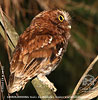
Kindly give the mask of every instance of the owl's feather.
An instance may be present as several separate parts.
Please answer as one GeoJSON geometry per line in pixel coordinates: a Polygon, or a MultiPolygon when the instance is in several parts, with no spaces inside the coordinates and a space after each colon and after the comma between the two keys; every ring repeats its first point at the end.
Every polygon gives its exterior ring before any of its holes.
{"type": "MultiPolygon", "coordinates": [[[[9,93],[14,93],[12,92],[18,91],[22,88],[24,88],[25,84],[32,78],[40,74],[46,75],[48,74],[53,70],[54,70],[59,63],[67,46],[69,37],[70,36],[69,31],[70,30],[68,26],[70,25],[69,22],[69,20],[65,20],[64,23],[60,22],[57,18],[59,14],[64,14],[65,12],[61,13],[63,12],[58,10],[55,10],[51,11],[45,11],[42,13],[36,16],[32,21],[30,27],[28,27],[20,37],[18,43],[14,52],[10,67],[10,76],[8,88],[9,93]]],[[[68,16],[66,13],[66,17],[68,16]]]]}

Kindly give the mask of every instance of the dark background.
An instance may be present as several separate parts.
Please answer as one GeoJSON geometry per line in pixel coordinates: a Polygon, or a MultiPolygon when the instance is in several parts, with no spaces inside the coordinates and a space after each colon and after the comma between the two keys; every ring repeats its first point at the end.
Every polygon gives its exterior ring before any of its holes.
{"type": "MultiPolygon", "coordinates": [[[[63,96],[70,95],[73,91],[77,83],[84,72],[91,62],[96,56],[98,53],[98,0],[0,0],[0,4],[7,17],[16,30],[19,34],[23,33],[23,32],[29,25],[34,16],[35,16],[39,13],[44,10],[53,9],[62,9],[69,12],[72,18],[72,22],[71,37],[67,50],[67,51],[64,55],[62,61],[55,71],[54,71],[48,76],[47,76],[51,82],[53,82],[57,89],[56,95],[59,96],[63,96]]],[[[5,47],[5,43],[2,37],[0,35],[0,60],[3,66],[5,66],[4,69],[6,78],[8,81],[9,69],[8,57],[7,52],[5,47]]],[[[18,94],[22,96],[24,95],[31,96],[37,96],[37,94],[34,88],[31,83],[30,81],[26,86],[24,90],[19,92],[18,94]]],[[[89,72],[89,75],[96,77],[97,77],[98,73],[98,61],[94,66],[93,70],[89,72]]],[[[5,88],[4,95],[7,95],[6,89],[5,88]]],[[[17,94],[12,94],[15,95],[17,94]]]]}

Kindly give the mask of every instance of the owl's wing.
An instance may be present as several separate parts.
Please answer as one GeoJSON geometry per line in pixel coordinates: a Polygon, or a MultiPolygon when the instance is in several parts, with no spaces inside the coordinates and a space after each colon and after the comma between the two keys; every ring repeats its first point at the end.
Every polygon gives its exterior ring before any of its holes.
{"type": "Polygon", "coordinates": [[[30,40],[24,43],[24,45],[22,42],[21,44],[22,40],[20,36],[21,41],[19,41],[15,51],[13,55],[12,61],[11,62],[10,71],[11,73],[15,73],[16,75],[20,75],[22,71],[23,74],[23,70],[25,72],[30,64],[32,64],[32,73],[35,68],[35,66],[39,65],[42,61],[43,61],[50,55],[51,51],[50,49],[46,49],[44,48],[48,46],[46,45],[48,45],[52,42],[52,38],[54,38],[50,35],[38,35],[36,36],[30,40]]]}
{"type": "MultiPolygon", "coordinates": [[[[57,36],[55,39],[52,35],[47,34],[49,35],[46,35],[38,34],[31,38],[27,36],[31,36],[29,35],[24,36],[24,37],[21,35],[16,48],[14,53],[13,56],[10,67],[10,74],[11,72],[10,76],[8,88],[9,93],[14,93],[12,92],[18,91],[23,87],[24,87],[28,80],[41,73],[46,73],[46,74],[50,72],[53,68],[52,68],[54,64],[54,67],[59,60],[57,56],[56,58],[56,54],[59,53],[55,51],[58,49],[59,51],[60,47],[59,45],[58,47],[58,43],[62,42],[63,41],[61,37],[57,36]],[[49,66],[53,65],[52,66],[52,67],[49,66]],[[57,49],[56,47],[57,45],[57,49]],[[50,69],[47,69],[48,68],[50,69]]],[[[59,54],[61,52],[60,50],[59,54]]]]}
{"type": "Polygon", "coordinates": [[[21,87],[25,86],[25,84],[26,84],[28,80],[37,75],[37,74],[39,70],[42,66],[46,66],[48,62],[48,58],[46,57],[50,57],[48,56],[52,54],[50,53],[52,53],[50,49],[46,49],[44,48],[48,46],[47,45],[52,41],[52,36],[48,35],[38,35],[36,36],[31,39],[28,40],[30,41],[22,40],[21,35],[20,38],[14,53],[13,56],[10,66],[10,75],[8,89],[9,93],[12,93],[16,91],[19,91],[21,87]],[[22,42],[24,41],[25,43],[22,42]]]}

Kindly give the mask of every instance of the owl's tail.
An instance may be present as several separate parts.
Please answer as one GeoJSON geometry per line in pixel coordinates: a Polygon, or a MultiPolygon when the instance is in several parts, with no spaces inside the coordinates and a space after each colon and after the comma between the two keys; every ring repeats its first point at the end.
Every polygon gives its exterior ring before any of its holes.
{"type": "Polygon", "coordinates": [[[18,77],[15,76],[14,73],[10,75],[9,80],[8,87],[8,91],[9,93],[13,93],[17,91],[17,92],[22,88],[24,87],[27,82],[24,82],[22,78],[18,77]]]}

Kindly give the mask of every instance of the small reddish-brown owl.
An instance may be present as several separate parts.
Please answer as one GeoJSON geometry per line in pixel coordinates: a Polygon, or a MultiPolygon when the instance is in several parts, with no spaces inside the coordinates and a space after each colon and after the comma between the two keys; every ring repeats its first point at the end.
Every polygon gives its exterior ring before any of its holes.
{"type": "MultiPolygon", "coordinates": [[[[34,77],[36,76],[40,77],[39,79],[43,78],[44,76],[48,74],[55,69],[61,60],[64,53],[66,49],[70,35],[70,31],[71,27],[70,22],[70,17],[68,13],[64,11],[58,10],[50,10],[48,11],[44,11],[37,15],[32,21],[29,27],[25,30],[23,34],[21,34],[17,45],[13,54],[13,57],[10,66],[10,75],[8,87],[8,92],[11,93],[18,91],[22,88],[23,89],[28,81],[34,77]]],[[[46,81],[45,79],[44,83],[46,81]]]]}

